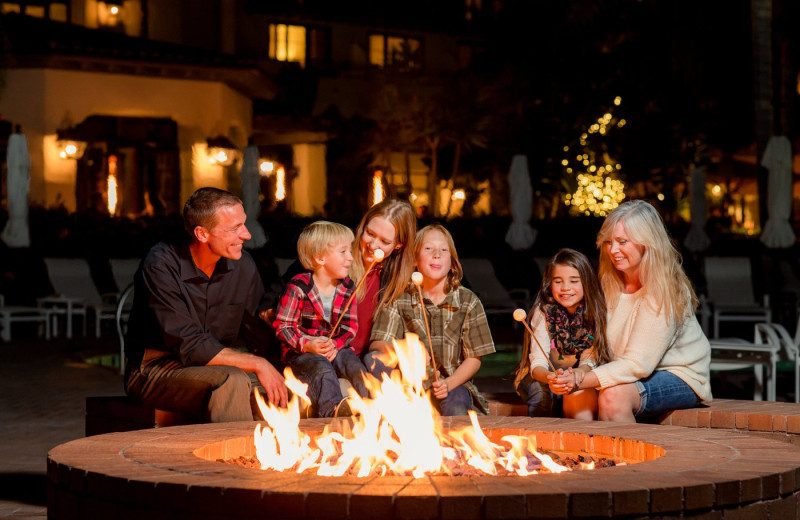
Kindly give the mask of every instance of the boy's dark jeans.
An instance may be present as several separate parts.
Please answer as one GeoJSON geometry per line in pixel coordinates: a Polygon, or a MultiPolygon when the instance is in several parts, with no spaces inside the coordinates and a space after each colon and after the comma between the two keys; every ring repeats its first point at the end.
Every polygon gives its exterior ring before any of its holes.
{"type": "Polygon", "coordinates": [[[339,376],[347,378],[362,397],[367,395],[363,380],[363,374],[364,368],[357,356],[348,349],[343,349],[338,352],[333,364],[320,354],[288,352],[286,356],[286,363],[291,369],[297,379],[309,386],[307,392],[312,405],[312,414],[321,417],[333,417],[337,405],[344,399],[338,380],[339,376]],[[348,377],[349,373],[353,378],[348,377]]]}

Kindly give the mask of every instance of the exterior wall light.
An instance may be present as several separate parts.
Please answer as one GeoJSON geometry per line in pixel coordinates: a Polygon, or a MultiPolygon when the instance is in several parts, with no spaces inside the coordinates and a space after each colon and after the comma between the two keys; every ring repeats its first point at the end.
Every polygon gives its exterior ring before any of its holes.
{"type": "Polygon", "coordinates": [[[80,159],[83,155],[88,143],[79,137],[75,127],[70,127],[57,130],[57,137],[56,144],[59,157],[63,159],[80,159]]]}
{"type": "Polygon", "coordinates": [[[207,139],[208,160],[211,164],[223,166],[229,166],[233,164],[237,158],[239,152],[235,145],[226,137],[221,135],[216,137],[207,139]]]}
{"type": "Polygon", "coordinates": [[[119,24],[124,13],[124,0],[107,0],[97,2],[98,23],[103,26],[110,27],[114,27],[119,24]]]}

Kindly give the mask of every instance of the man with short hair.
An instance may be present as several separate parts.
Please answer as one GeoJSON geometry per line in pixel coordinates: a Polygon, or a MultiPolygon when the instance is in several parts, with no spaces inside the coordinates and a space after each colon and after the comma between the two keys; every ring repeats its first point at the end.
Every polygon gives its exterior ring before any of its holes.
{"type": "Polygon", "coordinates": [[[144,404],[160,409],[188,414],[202,421],[219,422],[249,420],[254,418],[250,399],[252,374],[263,387],[270,403],[286,407],[287,390],[282,376],[266,359],[238,349],[242,341],[249,346],[258,345],[271,332],[257,315],[263,304],[264,288],[254,260],[243,248],[243,243],[251,237],[245,225],[246,217],[241,200],[229,192],[214,188],[200,188],[191,195],[184,207],[184,225],[191,238],[188,244],[159,243],[150,250],[135,276],[134,300],[125,343],[126,366],[125,385],[127,394],[140,398],[144,404]]]}

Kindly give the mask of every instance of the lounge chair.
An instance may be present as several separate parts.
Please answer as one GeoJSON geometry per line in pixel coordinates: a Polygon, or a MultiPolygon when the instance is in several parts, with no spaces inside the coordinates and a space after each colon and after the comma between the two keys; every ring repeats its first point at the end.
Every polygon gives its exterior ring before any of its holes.
{"type": "Polygon", "coordinates": [[[500,282],[496,276],[495,271],[490,261],[484,258],[463,258],[461,262],[467,284],[471,290],[477,294],[481,301],[487,315],[494,314],[508,314],[510,317],[515,309],[521,307],[527,311],[530,304],[530,292],[526,289],[506,289],[500,282]]]}
{"type": "Polygon", "coordinates": [[[39,335],[41,336],[43,332],[46,339],[50,339],[51,334],[50,321],[50,310],[38,307],[5,305],[5,301],[4,296],[0,294],[0,340],[7,342],[11,340],[11,326],[13,323],[34,322],[39,324],[39,335]]]}
{"type": "Polygon", "coordinates": [[[96,336],[100,338],[101,324],[103,320],[114,320],[116,307],[117,293],[112,293],[101,295],[98,291],[92,278],[89,264],[85,259],[51,258],[44,258],[49,278],[55,292],[52,296],[37,299],[39,306],[48,309],[55,315],[64,315],[66,320],[66,338],[72,338],[72,322],[74,315],[82,316],[82,333],[86,334],[87,311],[91,310],[94,318],[96,336]]]}
{"type": "Polygon", "coordinates": [[[765,294],[763,303],[757,302],[754,293],[750,258],[744,257],[706,257],[705,262],[705,275],[707,286],[708,303],[710,304],[713,323],[713,337],[718,339],[720,332],[720,322],[725,321],[741,322],[746,321],[771,323],[771,312],[768,295],[765,294]]]}

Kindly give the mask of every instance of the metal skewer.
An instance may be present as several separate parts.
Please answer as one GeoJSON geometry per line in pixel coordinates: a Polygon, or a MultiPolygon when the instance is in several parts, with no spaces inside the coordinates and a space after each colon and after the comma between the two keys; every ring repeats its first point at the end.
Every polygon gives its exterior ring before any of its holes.
{"type": "Polygon", "coordinates": [[[547,361],[553,372],[556,372],[556,369],[552,363],[549,356],[539,342],[530,326],[527,322],[527,313],[523,309],[519,308],[513,312],[513,318],[517,321],[522,323],[525,327],[529,333],[532,339],[537,345],[545,357],[547,361]]]}
{"type": "Polygon", "coordinates": [[[328,340],[332,338],[340,323],[361,286],[374,266],[384,259],[384,252],[380,249],[373,250],[373,259],[366,271],[359,281],[350,297],[347,301],[332,329],[329,335],[328,340]]]}
{"type": "Polygon", "coordinates": [[[411,278],[418,291],[420,302],[420,308],[424,323],[425,323],[426,331],[428,338],[431,360],[435,380],[438,381],[438,373],[436,367],[430,330],[427,315],[426,316],[424,301],[421,286],[423,282],[423,276],[420,272],[414,271],[411,278]]]}

